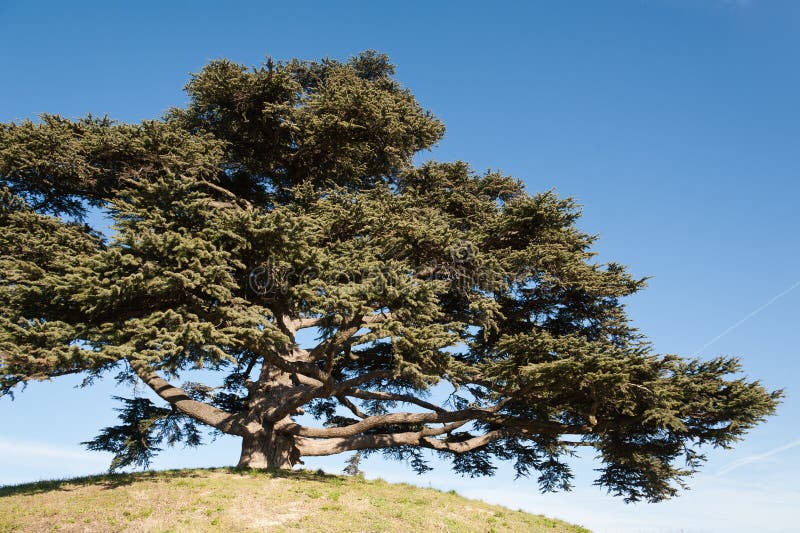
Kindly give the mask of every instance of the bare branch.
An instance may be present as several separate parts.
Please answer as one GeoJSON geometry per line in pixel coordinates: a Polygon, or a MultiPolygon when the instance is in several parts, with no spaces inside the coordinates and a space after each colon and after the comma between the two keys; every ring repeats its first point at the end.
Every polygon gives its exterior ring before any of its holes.
{"type": "Polygon", "coordinates": [[[335,438],[320,440],[301,437],[296,438],[296,444],[302,456],[321,456],[356,450],[383,448],[411,445],[455,453],[465,453],[482,447],[505,436],[504,432],[500,430],[494,430],[482,435],[458,442],[447,442],[443,440],[424,436],[419,432],[411,432],[388,434],[379,434],[361,435],[345,438],[335,438]]]}
{"type": "Polygon", "coordinates": [[[454,430],[465,425],[472,421],[468,420],[463,420],[465,421],[461,421],[448,424],[443,424],[440,428],[435,428],[427,427],[420,432],[423,436],[434,436],[452,432],[454,430]]]}
{"type": "Polygon", "coordinates": [[[323,428],[311,428],[292,422],[288,422],[280,426],[279,431],[299,436],[322,438],[349,437],[357,435],[381,426],[455,422],[461,421],[478,420],[514,428],[527,433],[548,434],[579,434],[591,432],[591,428],[586,428],[582,426],[572,426],[550,421],[532,421],[522,420],[495,414],[492,408],[486,409],[469,408],[464,410],[429,413],[394,413],[372,416],[350,425],[341,427],[323,428]]]}
{"type": "Polygon", "coordinates": [[[346,395],[367,400],[392,401],[403,402],[417,405],[435,412],[447,412],[444,408],[409,395],[391,393],[379,391],[367,391],[360,389],[353,389],[346,395]]]}
{"type": "MultiPolygon", "coordinates": [[[[248,208],[252,208],[252,204],[245,199],[238,196],[229,190],[205,180],[197,180],[197,183],[206,187],[214,191],[222,194],[227,197],[232,199],[234,202],[238,202],[248,208]]],[[[237,205],[233,205],[229,204],[230,207],[240,207],[237,205]]]]}
{"type": "MultiPolygon", "coordinates": [[[[263,350],[264,359],[276,367],[285,372],[294,374],[303,375],[320,381],[324,381],[328,379],[328,375],[321,371],[317,366],[312,363],[299,360],[290,360],[289,358],[270,350],[263,350]]],[[[294,350],[298,353],[302,353],[302,350],[294,350]]]]}
{"type": "Polygon", "coordinates": [[[313,327],[317,327],[323,323],[326,317],[312,317],[306,318],[296,319],[292,321],[293,327],[297,330],[313,327]]]}
{"type": "Polygon", "coordinates": [[[128,360],[129,364],[136,374],[160,397],[188,416],[201,422],[216,428],[225,433],[237,435],[243,435],[243,425],[244,421],[240,415],[232,414],[202,402],[191,399],[186,391],[169,383],[163,379],[146,363],[136,360],[128,360]]]}
{"type": "Polygon", "coordinates": [[[361,411],[357,405],[351,401],[345,396],[341,395],[337,395],[336,397],[339,402],[350,410],[353,414],[362,419],[368,418],[369,415],[361,411]]]}
{"type": "Polygon", "coordinates": [[[224,209],[239,208],[239,206],[232,202],[224,202],[212,200],[207,203],[212,207],[220,209],[224,209]]]}

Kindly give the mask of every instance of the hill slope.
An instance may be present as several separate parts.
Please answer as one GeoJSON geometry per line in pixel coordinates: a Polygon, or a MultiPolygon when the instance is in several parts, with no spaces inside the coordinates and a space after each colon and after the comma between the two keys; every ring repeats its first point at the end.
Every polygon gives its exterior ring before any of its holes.
{"type": "Polygon", "coordinates": [[[180,470],[99,476],[60,481],[50,481],[0,488],[0,531],[198,531],[387,531],[396,532],[419,531],[469,532],[474,531],[588,532],[583,528],[543,517],[463,498],[453,492],[447,493],[412,486],[300,471],[275,473],[229,469],[180,470]]]}

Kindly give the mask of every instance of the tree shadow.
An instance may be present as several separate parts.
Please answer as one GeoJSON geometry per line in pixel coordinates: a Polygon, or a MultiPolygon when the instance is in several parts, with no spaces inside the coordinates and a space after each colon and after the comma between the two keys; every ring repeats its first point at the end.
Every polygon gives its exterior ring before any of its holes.
{"type": "Polygon", "coordinates": [[[203,477],[211,473],[218,472],[269,478],[278,478],[320,482],[338,485],[342,484],[346,478],[342,476],[327,473],[321,470],[282,470],[256,469],[236,467],[220,467],[203,469],[184,469],[136,472],[130,473],[111,473],[73,478],[41,481],[16,485],[0,486],[0,498],[17,495],[31,495],[54,491],[69,491],[81,486],[95,486],[105,490],[109,490],[143,481],[168,481],[179,479],[203,477]]]}
{"type": "Polygon", "coordinates": [[[16,485],[0,486],[0,498],[17,495],[31,495],[60,490],[69,491],[81,486],[95,486],[105,490],[109,490],[143,481],[168,481],[174,479],[192,478],[201,477],[203,472],[209,472],[220,469],[199,470],[195,469],[181,469],[179,470],[151,471],[128,473],[111,473],[73,478],[41,481],[16,485]]]}

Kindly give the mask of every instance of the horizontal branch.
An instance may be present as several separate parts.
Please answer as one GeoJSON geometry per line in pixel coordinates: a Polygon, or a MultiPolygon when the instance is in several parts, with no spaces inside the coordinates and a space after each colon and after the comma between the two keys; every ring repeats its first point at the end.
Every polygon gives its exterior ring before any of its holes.
{"type": "Polygon", "coordinates": [[[450,422],[473,419],[473,417],[464,414],[446,413],[392,413],[373,416],[343,427],[319,428],[306,427],[295,423],[288,423],[279,430],[299,436],[324,438],[351,437],[378,427],[390,425],[418,424],[440,422],[450,422]]]}
{"type": "Polygon", "coordinates": [[[225,433],[237,435],[242,435],[244,430],[242,418],[238,415],[232,414],[205,403],[191,399],[186,391],[181,388],[172,385],[161,377],[146,363],[136,360],[128,360],[129,364],[139,378],[143,380],[157,395],[183,413],[196,420],[220,430],[225,433]]]}
{"type": "Polygon", "coordinates": [[[473,420],[486,422],[501,426],[517,429],[526,433],[549,434],[580,434],[590,432],[592,429],[581,426],[573,426],[551,421],[530,421],[496,414],[492,408],[487,409],[470,408],[454,411],[419,413],[394,413],[373,416],[343,427],[319,428],[307,427],[290,421],[279,428],[281,432],[303,437],[326,438],[351,437],[382,426],[456,422],[473,420]]]}
{"type": "Polygon", "coordinates": [[[435,450],[456,453],[464,453],[475,450],[503,437],[505,433],[501,430],[492,430],[483,435],[458,442],[447,442],[443,440],[425,436],[420,432],[410,432],[387,434],[379,434],[359,435],[345,438],[315,439],[299,437],[294,440],[302,456],[322,456],[357,450],[387,448],[401,446],[418,446],[435,450]]]}
{"type": "Polygon", "coordinates": [[[587,432],[587,428],[548,421],[521,420],[517,418],[498,415],[490,409],[476,409],[472,408],[438,413],[393,413],[373,416],[347,426],[328,428],[311,428],[292,422],[282,426],[279,431],[303,437],[331,438],[336,437],[351,437],[382,426],[412,424],[427,424],[441,422],[456,422],[470,420],[478,420],[495,424],[501,426],[512,427],[530,433],[560,434],[565,433],[581,434],[587,432]]]}

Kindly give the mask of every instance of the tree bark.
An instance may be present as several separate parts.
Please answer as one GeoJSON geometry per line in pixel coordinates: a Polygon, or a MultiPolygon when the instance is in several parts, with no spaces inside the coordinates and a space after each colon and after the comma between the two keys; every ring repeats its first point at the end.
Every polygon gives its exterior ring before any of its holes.
{"type": "Polygon", "coordinates": [[[240,435],[243,421],[241,416],[229,413],[206,403],[193,400],[185,390],[172,385],[161,378],[146,362],[130,359],[129,364],[134,371],[156,394],[182,412],[194,419],[216,428],[225,433],[240,435]]]}
{"type": "Polygon", "coordinates": [[[244,435],[242,442],[242,449],[238,467],[277,470],[287,470],[292,468],[294,464],[298,463],[300,458],[299,451],[292,436],[280,434],[274,431],[266,429],[256,433],[244,435]]]}

